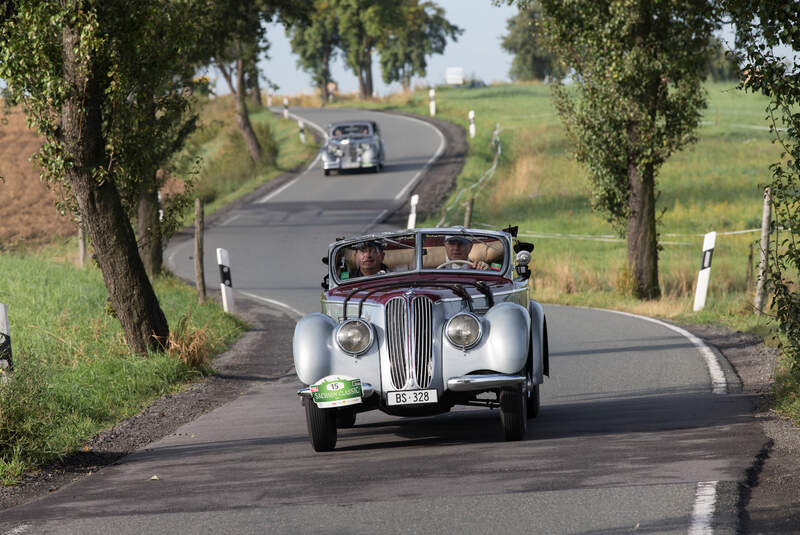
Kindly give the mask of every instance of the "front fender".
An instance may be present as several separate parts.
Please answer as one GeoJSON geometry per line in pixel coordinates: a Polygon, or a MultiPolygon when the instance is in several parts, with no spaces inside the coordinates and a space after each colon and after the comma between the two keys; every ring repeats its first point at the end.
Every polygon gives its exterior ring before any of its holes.
{"type": "Polygon", "coordinates": [[[329,375],[340,375],[359,379],[371,385],[380,385],[379,333],[376,332],[374,343],[362,354],[357,356],[348,354],[339,348],[334,339],[334,333],[339,323],[323,313],[312,313],[301,318],[296,325],[293,340],[293,354],[296,373],[302,383],[310,385],[329,375]]]}
{"type": "Polygon", "coordinates": [[[549,375],[549,359],[545,316],[543,308],[538,302],[530,299],[528,308],[531,320],[531,327],[530,331],[533,380],[534,384],[541,384],[543,381],[543,375],[549,375]]]}
{"type": "Polygon", "coordinates": [[[333,319],[321,313],[312,313],[301,318],[296,325],[293,340],[293,353],[295,369],[298,377],[303,384],[312,384],[321,378],[331,375],[331,357],[333,350],[333,332],[337,325],[333,319]]]}
{"type": "Polygon", "coordinates": [[[443,334],[442,336],[443,372],[445,384],[448,378],[461,376],[479,371],[485,371],[506,374],[516,374],[525,369],[528,358],[530,333],[530,320],[528,310],[521,305],[511,302],[503,302],[494,306],[480,319],[483,331],[483,337],[478,345],[465,351],[452,345],[443,334]]]}

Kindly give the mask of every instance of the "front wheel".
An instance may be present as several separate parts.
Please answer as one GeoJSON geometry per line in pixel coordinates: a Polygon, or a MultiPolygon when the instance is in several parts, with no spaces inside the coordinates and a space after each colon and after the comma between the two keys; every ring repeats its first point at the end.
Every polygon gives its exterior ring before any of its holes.
{"type": "Polygon", "coordinates": [[[500,416],[504,434],[505,440],[510,441],[522,440],[525,436],[528,413],[528,396],[526,387],[524,385],[522,389],[505,389],[501,391],[500,398],[500,416]]]}
{"type": "Polygon", "coordinates": [[[336,421],[337,428],[351,428],[355,425],[356,417],[356,413],[355,409],[346,407],[337,410],[336,421]]]}
{"type": "Polygon", "coordinates": [[[306,412],[307,426],[312,445],[315,451],[319,452],[330,451],[334,449],[337,441],[336,409],[320,409],[313,400],[304,397],[303,402],[306,412]]]}
{"type": "Polygon", "coordinates": [[[330,170],[328,169],[324,169],[323,172],[324,172],[324,176],[329,176],[330,174],[330,170]]]}
{"type": "Polygon", "coordinates": [[[537,418],[540,408],[540,385],[536,384],[538,385],[533,385],[533,387],[529,393],[527,405],[527,417],[530,419],[537,418]]]}

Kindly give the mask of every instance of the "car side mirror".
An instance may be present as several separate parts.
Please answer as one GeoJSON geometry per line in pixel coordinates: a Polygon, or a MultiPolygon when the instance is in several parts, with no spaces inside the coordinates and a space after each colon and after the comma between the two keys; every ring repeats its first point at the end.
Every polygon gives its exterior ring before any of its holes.
{"type": "Polygon", "coordinates": [[[324,290],[328,290],[329,288],[329,275],[326,274],[323,278],[322,281],[321,286],[324,290]]]}
{"type": "Polygon", "coordinates": [[[528,266],[530,262],[531,258],[530,251],[525,250],[521,250],[516,253],[516,264],[515,269],[521,280],[527,280],[530,278],[531,272],[528,266]]]}

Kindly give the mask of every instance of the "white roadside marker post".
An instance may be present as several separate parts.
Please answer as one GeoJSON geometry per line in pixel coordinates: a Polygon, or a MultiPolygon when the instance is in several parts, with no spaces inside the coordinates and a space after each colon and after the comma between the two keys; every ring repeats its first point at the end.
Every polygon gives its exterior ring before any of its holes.
{"type": "Polygon", "coordinates": [[[304,122],[301,120],[298,121],[299,127],[299,132],[301,143],[305,145],[306,143],[306,139],[304,126],[304,122]]]}
{"type": "Polygon", "coordinates": [[[283,115],[284,119],[288,120],[289,118],[288,103],[288,98],[284,96],[283,101],[283,115]]]}
{"type": "Polygon", "coordinates": [[[413,194],[410,200],[410,211],[407,225],[407,229],[411,229],[415,228],[416,222],[416,209],[418,202],[419,198],[419,194],[413,194]]]}
{"type": "Polygon", "coordinates": [[[468,114],[469,122],[469,130],[470,138],[474,138],[476,129],[474,120],[475,114],[474,110],[469,110],[468,114]]]}
{"type": "Polygon", "coordinates": [[[232,284],[229,254],[227,250],[220,248],[216,249],[220,273],[220,283],[223,306],[224,311],[230,314],[234,314],[234,302],[232,290],[232,284]]]}
{"type": "Polygon", "coordinates": [[[430,116],[435,116],[436,114],[435,90],[435,89],[431,88],[429,91],[429,98],[430,102],[429,104],[430,116]]]}
{"type": "Polygon", "coordinates": [[[10,326],[8,318],[7,308],[5,304],[0,303],[0,381],[7,381],[7,374],[13,371],[13,366],[10,331],[10,326]]]}
{"type": "Polygon", "coordinates": [[[707,296],[711,265],[716,236],[716,232],[711,232],[704,235],[702,259],[699,273],[693,310],[698,311],[704,308],[707,296]]]}
{"type": "Polygon", "coordinates": [[[268,92],[267,97],[267,107],[271,107],[272,105],[272,96],[271,92],[268,92]]]}

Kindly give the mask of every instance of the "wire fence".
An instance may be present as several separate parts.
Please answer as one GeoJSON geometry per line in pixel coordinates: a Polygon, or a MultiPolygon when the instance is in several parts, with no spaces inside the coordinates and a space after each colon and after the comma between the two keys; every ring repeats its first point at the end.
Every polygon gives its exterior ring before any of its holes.
{"type": "Polygon", "coordinates": [[[473,197],[494,177],[500,157],[502,153],[502,144],[499,136],[503,129],[497,122],[490,141],[490,146],[494,147],[494,154],[492,164],[484,173],[478,181],[468,186],[459,189],[455,197],[444,205],[441,218],[435,227],[440,227],[447,226],[447,217],[450,211],[458,206],[465,193],[471,193],[473,197]]]}

